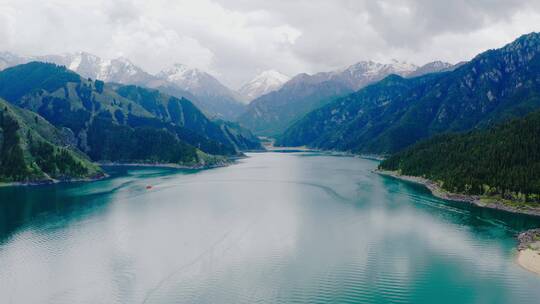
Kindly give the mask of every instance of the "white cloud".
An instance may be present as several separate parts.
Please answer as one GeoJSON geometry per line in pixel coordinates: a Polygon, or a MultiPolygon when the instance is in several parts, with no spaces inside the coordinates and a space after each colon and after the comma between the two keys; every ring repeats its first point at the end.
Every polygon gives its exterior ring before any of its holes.
{"type": "Polygon", "coordinates": [[[152,1],[134,0],[52,0],[46,1],[24,0],[0,0],[0,49],[28,55],[37,55],[83,50],[105,57],[125,56],[149,71],[154,72],[172,63],[179,62],[213,72],[228,84],[235,88],[259,71],[273,68],[290,75],[302,72],[315,72],[345,66],[360,60],[370,59],[384,61],[395,58],[421,64],[434,59],[440,59],[455,62],[468,59],[485,49],[499,47],[520,35],[540,28],[540,4],[533,0],[461,0],[449,1],[413,0],[396,1],[390,0],[298,0],[294,1],[284,0],[156,0],[152,1]]]}

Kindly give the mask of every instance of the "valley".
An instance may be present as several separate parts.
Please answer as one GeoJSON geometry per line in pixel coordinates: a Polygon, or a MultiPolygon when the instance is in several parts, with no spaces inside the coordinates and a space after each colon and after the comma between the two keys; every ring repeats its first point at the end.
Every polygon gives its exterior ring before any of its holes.
{"type": "Polygon", "coordinates": [[[540,37],[540,6],[528,0],[514,3],[460,2],[447,3],[408,1],[399,4],[388,1],[272,1],[80,1],[47,3],[9,0],[0,4],[0,139],[0,303],[453,303],[536,303],[540,297],[540,37]]]}

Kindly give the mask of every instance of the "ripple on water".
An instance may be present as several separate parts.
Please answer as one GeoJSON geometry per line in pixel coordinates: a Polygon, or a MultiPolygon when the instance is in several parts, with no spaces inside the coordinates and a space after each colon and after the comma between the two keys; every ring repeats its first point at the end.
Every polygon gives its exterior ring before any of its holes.
{"type": "Polygon", "coordinates": [[[173,170],[138,169],[99,183],[56,187],[51,210],[42,217],[27,222],[0,245],[0,302],[34,303],[39,298],[55,303],[419,303],[532,303],[540,297],[539,279],[516,266],[513,261],[512,231],[520,226],[510,218],[434,198],[421,188],[376,177],[370,173],[375,163],[352,158],[263,154],[244,160],[235,166],[190,174],[173,170]],[[64,198],[68,199],[71,209],[55,209],[64,198]],[[150,191],[145,188],[149,184],[154,186],[150,191]]]}

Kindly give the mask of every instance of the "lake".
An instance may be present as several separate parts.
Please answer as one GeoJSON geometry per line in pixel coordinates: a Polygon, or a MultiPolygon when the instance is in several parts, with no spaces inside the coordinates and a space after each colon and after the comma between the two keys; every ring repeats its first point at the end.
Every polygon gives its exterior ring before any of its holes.
{"type": "Polygon", "coordinates": [[[62,184],[34,187],[0,187],[0,303],[537,303],[540,298],[540,277],[520,268],[516,263],[516,232],[540,225],[540,220],[433,198],[424,187],[379,176],[371,172],[377,165],[377,161],[309,152],[296,153],[253,153],[232,166],[202,171],[136,167],[109,167],[111,178],[91,183],[62,184]]]}

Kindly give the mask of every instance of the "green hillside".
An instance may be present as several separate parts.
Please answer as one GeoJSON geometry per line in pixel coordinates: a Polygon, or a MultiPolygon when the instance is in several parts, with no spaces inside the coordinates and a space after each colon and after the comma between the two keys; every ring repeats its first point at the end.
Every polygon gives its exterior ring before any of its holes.
{"type": "Polygon", "coordinates": [[[70,145],[66,135],[50,124],[40,116],[12,105],[0,99],[0,182],[44,182],[56,180],[86,179],[103,176],[103,173],[99,167],[93,164],[80,152],[70,145]]]}
{"type": "Polygon", "coordinates": [[[176,163],[182,165],[198,165],[210,162],[213,156],[229,156],[238,154],[237,146],[218,124],[211,121],[188,100],[168,96],[157,91],[138,87],[113,85],[90,79],[84,79],[63,67],[47,63],[33,62],[0,71],[0,97],[4,97],[10,103],[39,114],[57,128],[64,130],[67,136],[77,148],[88,155],[92,160],[105,162],[176,163]]]}
{"type": "Polygon", "coordinates": [[[280,134],[293,123],[311,111],[320,107],[330,102],[338,97],[344,96],[354,91],[342,83],[334,81],[325,81],[321,83],[312,83],[303,81],[306,76],[300,75],[285,84],[281,89],[264,95],[252,101],[248,106],[245,112],[239,116],[238,121],[258,135],[271,136],[275,136],[280,134]]]}
{"type": "Polygon", "coordinates": [[[485,52],[452,71],[432,74],[410,79],[405,79],[395,75],[388,77],[382,81],[336,101],[310,113],[284,132],[276,144],[290,146],[306,145],[317,148],[333,150],[342,150],[363,153],[376,153],[383,154],[396,152],[423,139],[446,132],[461,132],[477,128],[483,128],[516,117],[522,117],[540,107],[540,34],[534,33],[523,36],[502,48],[485,52]]]}
{"type": "Polygon", "coordinates": [[[396,154],[387,159],[380,164],[380,169],[396,171],[404,175],[419,176],[438,182],[444,189],[457,193],[475,194],[492,196],[498,195],[508,199],[538,201],[540,196],[540,112],[536,112],[521,119],[516,119],[496,127],[485,130],[478,130],[462,134],[453,134],[441,135],[419,143],[402,152],[396,154]]]}

